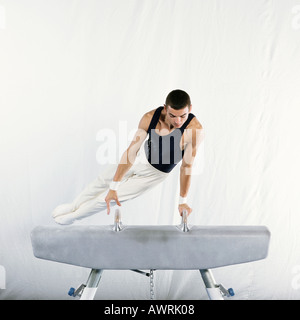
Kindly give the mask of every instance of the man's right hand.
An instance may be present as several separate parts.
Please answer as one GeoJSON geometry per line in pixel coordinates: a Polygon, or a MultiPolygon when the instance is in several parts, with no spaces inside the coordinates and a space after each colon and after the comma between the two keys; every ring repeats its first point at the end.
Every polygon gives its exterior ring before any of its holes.
{"type": "Polygon", "coordinates": [[[109,190],[105,199],[105,201],[107,205],[107,213],[109,216],[110,212],[110,201],[114,200],[116,202],[118,206],[121,206],[121,204],[118,199],[117,191],[111,190],[109,190]]]}

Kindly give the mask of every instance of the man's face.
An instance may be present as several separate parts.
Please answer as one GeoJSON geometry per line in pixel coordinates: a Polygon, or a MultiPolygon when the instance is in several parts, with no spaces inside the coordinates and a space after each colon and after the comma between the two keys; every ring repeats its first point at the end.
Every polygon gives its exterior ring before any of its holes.
{"type": "Polygon", "coordinates": [[[165,106],[166,114],[166,118],[167,122],[171,124],[174,128],[180,128],[184,123],[187,119],[190,111],[188,106],[185,107],[185,108],[178,110],[176,110],[169,106],[165,106]]]}

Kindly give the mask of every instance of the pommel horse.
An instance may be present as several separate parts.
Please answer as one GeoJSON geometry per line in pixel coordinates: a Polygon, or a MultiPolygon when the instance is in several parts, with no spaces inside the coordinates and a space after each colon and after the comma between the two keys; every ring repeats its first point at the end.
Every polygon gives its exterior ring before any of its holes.
{"type": "Polygon", "coordinates": [[[93,300],[96,293],[103,270],[131,270],[150,277],[150,298],[154,299],[153,280],[153,270],[199,270],[205,285],[209,300],[221,300],[234,295],[233,289],[226,289],[221,284],[217,284],[210,269],[225,266],[244,263],[263,259],[267,257],[270,238],[270,231],[264,226],[206,226],[188,225],[186,211],[182,215],[182,223],[177,226],[160,225],[156,226],[138,226],[122,225],[119,208],[115,210],[115,224],[107,226],[38,226],[32,230],[31,237],[33,252],[36,258],[59,262],[92,269],[86,283],[81,285],[76,289],[72,288],[68,291],[70,296],[77,296],[84,300],[93,300]],[[140,270],[151,270],[146,272],[140,270]]]}

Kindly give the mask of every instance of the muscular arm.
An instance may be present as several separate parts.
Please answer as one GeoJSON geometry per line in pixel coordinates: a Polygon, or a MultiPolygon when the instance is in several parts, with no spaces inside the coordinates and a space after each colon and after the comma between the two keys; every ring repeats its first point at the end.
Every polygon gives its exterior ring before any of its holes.
{"type": "MultiPolygon", "coordinates": [[[[186,134],[187,145],[186,146],[184,155],[180,169],[180,197],[187,197],[191,182],[191,178],[192,168],[197,152],[197,150],[204,137],[203,130],[200,122],[196,127],[191,129],[187,129],[186,134]]],[[[182,204],[184,205],[179,205],[179,210],[181,215],[183,210],[187,210],[191,214],[191,208],[186,204],[182,204]]]]}
{"type": "MultiPolygon", "coordinates": [[[[122,179],[132,166],[136,159],[137,154],[142,144],[147,136],[147,132],[151,117],[150,113],[146,113],[141,119],[139,124],[138,129],[132,141],[127,149],[123,154],[117,168],[114,176],[112,181],[121,181],[122,179]]],[[[110,189],[105,199],[107,206],[107,214],[111,213],[110,212],[110,201],[113,200],[120,206],[121,206],[117,195],[117,191],[110,189]]]]}
{"type": "Polygon", "coordinates": [[[137,154],[139,150],[147,136],[147,132],[152,116],[151,112],[149,112],[145,114],[144,115],[141,119],[138,126],[138,130],[136,132],[132,141],[127,149],[123,154],[120,161],[115,174],[113,178],[114,181],[121,181],[125,174],[127,173],[134,163],[136,159],[137,154]]]}
{"type": "Polygon", "coordinates": [[[124,176],[129,170],[132,166],[136,159],[137,154],[142,144],[146,138],[147,134],[147,133],[144,129],[140,128],[139,128],[136,133],[131,143],[127,149],[123,154],[120,161],[115,174],[113,178],[114,181],[121,181],[124,176]]]}

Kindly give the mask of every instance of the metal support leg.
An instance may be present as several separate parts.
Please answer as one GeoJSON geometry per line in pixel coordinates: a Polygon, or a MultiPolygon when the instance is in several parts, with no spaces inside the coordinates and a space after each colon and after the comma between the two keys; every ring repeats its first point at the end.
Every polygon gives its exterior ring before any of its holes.
{"type": "Polygon", "coordinates": [[[227,289],[229,290],[225,289],[222,284],[218,284],[216,283],[212,273],[211,270],[207,269],[201,269],[200,272],[206,288],[206,290],[210,300],[224,300],[223,296],[225,296],[229,297],[234,295],[234,292],[232,288],[227,289]]]}
{"type": "Polygon", "coordinates": [[[80,300],[93,300],[97,290],[99,282],[101,278],[103,270],[99,269],[92,269],[88,278],[87,283],[82,293],[80,300]]]}
{"type": "Polygon", "coordinates": [[[224,300],[220,290],[217,284],[216,283],[211,271],[208,269],[202,269],[204,270],[199,270],[200,272],[206,288],[206,290],[210,300],[224,300]]]}

